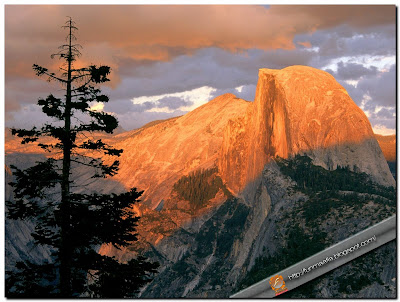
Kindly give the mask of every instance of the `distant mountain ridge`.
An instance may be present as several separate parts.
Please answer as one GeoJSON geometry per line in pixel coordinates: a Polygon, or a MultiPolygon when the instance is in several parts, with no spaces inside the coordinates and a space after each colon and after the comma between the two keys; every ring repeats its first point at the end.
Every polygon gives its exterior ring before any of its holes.
{"type": "Polygon", "coordinates": [[[378,142],[387,161],[392,162],[396,162],[397,157],[396,154],[396,136],[395,134],[391,135],[383,135],[375,134],[375,138],[376,138],[378,142]]]}

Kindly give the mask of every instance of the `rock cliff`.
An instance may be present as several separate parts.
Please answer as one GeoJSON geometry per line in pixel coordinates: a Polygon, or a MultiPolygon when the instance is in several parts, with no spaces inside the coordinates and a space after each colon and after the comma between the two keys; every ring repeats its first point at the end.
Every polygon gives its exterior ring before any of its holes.
{"type": "Polygon", "coordinates": [[[307,153],[313,158],[315,163],[329,169],[334,169],[338,166],[356,166],[359,171],[366,172],[378,183],[388,186],[393,186],[394,182],[367,118],[361,109],[355,104],[342,86],[329,74],[323,71],[309,67],[301,66],[292,66],[280,70],[260,69],[255,99],[254,103],[248,106],[246,114],[230,120],[225,131],[219,164],[220,171],[229,188],[235,193],[241,192],[250,184],[256,181],[266,163],[272,158],[277,156],[285,158],[300,153],[307,153]]]}

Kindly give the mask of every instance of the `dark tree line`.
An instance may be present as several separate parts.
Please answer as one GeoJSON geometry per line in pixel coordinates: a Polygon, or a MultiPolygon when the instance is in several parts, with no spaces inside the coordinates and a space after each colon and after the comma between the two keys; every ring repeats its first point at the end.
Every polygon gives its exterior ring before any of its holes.
{"type": "Polygon", "coordinates": [[[319,166],[313,165],[311,158],[306,155],[300,155],[298,154],[290,159],[279,159],[277,162],[282,172],[293,179],[301,190],[307,193],[333,191],[354,191],[362,193],[375,194],[391,199],[395,198],[395,189],[392,187],[386,187],[373,182],[368,174],[362,172],[358,172],[358,168],[355,166],[352,170],[349,166],[343,167],[339,166],[334,170],[327,170],[319,166]]]}
{"type": "Polygon", "coordinates": [[[182,176],[174,185],[174,189],[182,199],[188,200],[192,210],[197,210],[205,206],[210,199],[214,198],[218,191],[222,189],[227,197],[230,197],[230,194],[223,183],[221,178],[217,174],[217,168],[211,169],[201,169],[190,173],[186,176],[182,176]]]}
{"type": "Polygon", "coordinates": [[[33,68],[37,76],[44,77],[61,85],[65,93],[64,97],[58,97],[52,94],[37,101],[43,112],[55,121],[39,128],[25,129],[12,129],[12,134],[22,138],[21,144],[35,143],[51,155],[46,160],[24,170],[11,166],[15,181],[11,183],[14,191],[14,200],[6,202],[7,208],[7,219],[29,220],[35,222],[35,229],[32,234],[35,244],[45,246],[52,251],[52,261],[39,263],[27,261],[17,263],[15,269],[6,273],[6,297],[59,297],[64,298],[84,296],[104,298],[131,297],[144,285],[149,281],[159,265],[139,256],[122,264],[114,258],[98,254],[97,250],[101,244],[110,244],[117,248],[125,247],[137,240],[136,228],[140,217],[135,216],[132,206],[142,194],[134,188],[122,194],[106,194],[76,193],[72,188],[83,184],[76,184],[71,176],[73,165],[82,165],[94,173],[90,176],[93,180],[113,176],[118,172],[119,161],[111,158],[119,157],[123,151],[108,145],[101,140],[88,138],[95,132],[113,133],[119,123],[113,115],[93,110],[89,107],[93,102],[106,103],[110,99],[101,92],[97,85],[109,81],[110,67],[93,65],[81,68],[75,68],[74,63],[81,54],[74,33],[77,28],[70,18],[64,27],[68,32],[66,44],[59,46],[59,52],[53,55],[63,62],[60,75],[56,74],[41,66],[34,64],[33,68]],[[40,137],[52,137],[54,142],[45,144],[40,141],[40,137]]]}

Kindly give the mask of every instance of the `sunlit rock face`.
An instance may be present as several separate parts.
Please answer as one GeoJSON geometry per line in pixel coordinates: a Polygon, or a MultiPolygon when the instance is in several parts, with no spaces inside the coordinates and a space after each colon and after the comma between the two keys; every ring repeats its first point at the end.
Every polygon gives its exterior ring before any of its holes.
{"type": "Polygon", "coordinates": [[[396,161],[396,135],[388,135],[386,136],[375,134],[375,138],[376,138],[381,148],[385,158],[387,161],[394,162],[396,161]]]}
{"type": "Polygon", "coordinates": [[[219,168],[229,188],[236,194],[241,192],[250,184],[256,181],[265,165],[271,157],[286,157],[299,153],[307,153],[313,158],[315,163],[329,169],[334,169],[338,166],[350,166],[368,174],[377,182],[386,186],[394,185],[394,180],[391,175],[379,146],[375,138],[370,124],[364,113],[352,100],[344,88],[329,74],[323,71],[309,67],[301,66],[292,66],[280,70],[260,69],[255,101],[247,108],[247,112],[243,115],[231,120],[226,128],[219,161],[219,168]]]}
{"type": "Polygon", "coordinates": [[[157,244],[181,226],[190,223],[194,217],[204,216],[225,201],[226,197],[221,191],[207,203],[207,207],[199,210],[195,213],[188,214],[189,201],[180,199],[173,191],[174,184],[183,176],[197,170],[218,167],[218,172],[226,186],[233,194],[242,198],[248,205],[253,202],[260,183],[260,177],[265,165],[275,156],[287,158],[298,153],[307,153],[315,163],[327,169],[335,169],[339,166],[349,166],[353,169],[369,174],[375,181],[386,186],[394,185],[394,181],[366,116],[351,99],[344,88],[329,74],[323,71],[303,66],[293,66],[280,70],[260,69],[255,101],[251,102],[236,98],[233,94],[226,94],[218,97],[184,116],[163,121],[155,122],[136,130],[117,135],[109,141],[116,147],[124,149],[119,174],[113,177],[126,187],[136,187],[144,191],[141,206],[137,210],[139,215],[143,217],[140,232],[145,239],[153,244],[157,244]]]}
{"type": "MultiPolygon", "coordinates": [[[[143,204],[150,209],[155,209],[161,202],[171,196],[173,186],[180,177],[198,169],[206,169],[217,166],[222,179],[232,193],[238,194],[247,188],[251,191],[252,183],[257,181],[265,164],[274,156],[286,157],[299,153],[307,153],[313,158],[314,163],[333,170],[339,165],[352,167],[371,175],[376,182],[385,185],[394,185],[394,181],[372,131],[371,125],[363,112],[352,100],[345,90],[330,74],[314,68],[303,66],[293,66],[278,70],[264,68],[259,70],[259,76],[254,103],[237,98],[232,94],[224,94],[191,112],[183,116],[163,121],[153,122],[139,129],[112,136],[100,136],[104,141],[124,150],[120,160],[120,171],[114,178],[126,188],[135,187],[144,191],[143,204]]],[[[16,139],[6,138],[6,152],[41,152],[38,148],[32,148],[18,144],[16,139]]]]}
{"type": "Polygon", "coordinates": [[[183,116],[171,119],[117,136],[118,140],[114,146],[125,150],[120,159],[121,163],[119,173],[114,177],[127,187],[135,186],[145,191],[144,196],[145,204],[152,209],[156,208],[160,201],[169,197],[173,185],[181,176],[186,175],[190,172],[201,168],[205,169],[215,166],[219,155],[225,129],[229,121],[243,114],[250,103],[236,97],[232,94],[225,94],[214,99],[206,104],[183,116]]]}

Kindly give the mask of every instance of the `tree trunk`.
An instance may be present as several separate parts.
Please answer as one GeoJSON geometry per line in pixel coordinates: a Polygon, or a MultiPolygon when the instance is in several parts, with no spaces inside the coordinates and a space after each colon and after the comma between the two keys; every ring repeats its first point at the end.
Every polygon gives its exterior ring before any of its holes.
{"type": "Polygon", "coordinates": [[[68,64],[68,77],[66,93],[65,114],[65,132],[63,154],[62,183],[61,184],[61,235],[60,258],[60,293],[62,298],[68,298],[72,296],[71,283],[71,261],[72,253],[71,249],[70,226],[70,183],[69,179],[71,160],[71,86],[72,40],[72,20],[70,20],[69,27],[70,30],[69,35],[69,51],[67,60],[68,64]]]}

